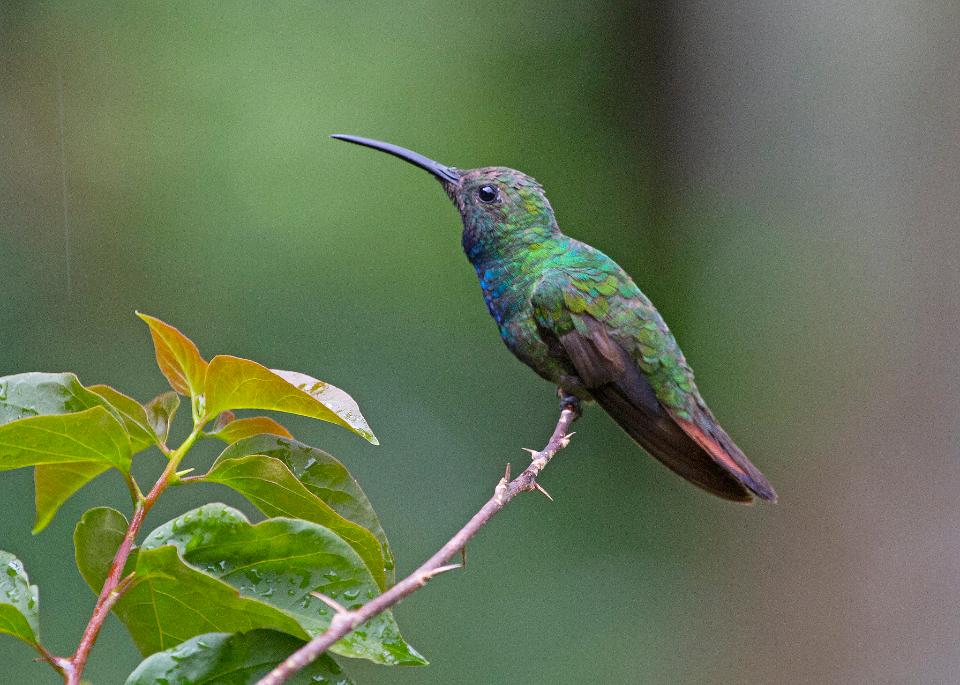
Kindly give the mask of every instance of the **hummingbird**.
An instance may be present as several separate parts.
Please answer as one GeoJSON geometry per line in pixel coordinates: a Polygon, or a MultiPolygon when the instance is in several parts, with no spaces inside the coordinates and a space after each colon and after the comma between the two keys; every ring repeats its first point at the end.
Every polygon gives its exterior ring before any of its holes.
{"type": "Polygon", "coordinates": [[[772,486],[721,427],[699,393],[691,368],[659,312],[623,268],[602,252],[561,232],[543,188],[534,178],[506,166],[463,169],[445,165],[403,147],[359,136],[335,134],[333,138],[386,152],[428,172],[438,179],[463,218],[462,246],[477,274],[485,303],[508,349],[539,375],[557,386],[562,406],[572,405],[579,412],[581,401],[595,401],[642,448],[680,476],[712,494],[731,501],[749,503],[754,497],[773,502],[778,498],[772,486]]]}

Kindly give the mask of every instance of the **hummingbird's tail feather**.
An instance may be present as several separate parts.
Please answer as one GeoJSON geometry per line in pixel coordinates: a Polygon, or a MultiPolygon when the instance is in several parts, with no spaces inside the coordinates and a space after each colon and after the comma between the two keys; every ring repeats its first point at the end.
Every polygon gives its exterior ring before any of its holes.
{"type": "Polygon", "coordinates": [[[670,417],[664,412],[651,413],[647,407],[632,401],[629,395],[633,394],[613,384],[591,389],[591,394],[598,403],[632,439],[663,464],[685,479],[712,494],[734,502],[748,503],[752,501],[751,490],[725,466],[720,464],[670,417]]]}
{"type": "Polygon", "coordinates": [[[773,502],[777,502],[777,494],[767,479],[749,460],[717,422],[709,411],[699,410],[693,421],[689,421],[672,416],[677,425],[705,451],[746,487],[760,498],[773,502]]]}
{"type": "Polygon", "coordinates": [[[581,317],[580,324],[558,338],[581,382],[599,404],[639,445],[669,468],[692,483],[719,497],[738,502],[751,502],[753,494],[765,500],[776,501],[776,494],[765,478],[737,447],[699,400],[690,403],[692,415],[689,420],[678,416],[660,401],[652,385],[623,347],[614,341],[603,324],[591,317],[581,317]]]}

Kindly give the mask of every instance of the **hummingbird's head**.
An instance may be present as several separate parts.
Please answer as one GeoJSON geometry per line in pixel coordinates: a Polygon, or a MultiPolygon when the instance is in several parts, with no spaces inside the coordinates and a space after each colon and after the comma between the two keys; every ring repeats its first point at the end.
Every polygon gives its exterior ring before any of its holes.
{"type": "Polygon", "coordinates": [[[541,185],[533,178],[521,172],[505,167],[485,167],[471,170],[459,171],[459,179],[456,183],[449,181],[443,182],[444,187],[462,215],[465,224],[481,223],[490,225],[525,226],[532,220],[539,218],[549,221],[553,218],[552,210],[541,185]]]}
{"type": "Polygon", "coordinates": [[[463,243],[469,257],[473,260],[478,252],[487,250],[500,251],[538,242],[558,232],[552,209],[540,184],[534,178],[515,170],[503,167],[486,167],[468,170],[461,170],[441,164],[420,154],[392,144],[360,137],[336,134],[334,138],[377,149],[400,158],[429,172],[439,180],[461,214],[464,226],[463,243]]]}

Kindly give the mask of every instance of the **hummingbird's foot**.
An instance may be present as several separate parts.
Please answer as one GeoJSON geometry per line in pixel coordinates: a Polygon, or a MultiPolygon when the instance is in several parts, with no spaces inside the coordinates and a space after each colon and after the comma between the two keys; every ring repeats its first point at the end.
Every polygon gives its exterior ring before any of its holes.
{"type": "Polygon", "coordinates": [[[559,403],[561,411],[568,409],[573,411],[578,419],[582,414],[581,402],[579,398],[566,392],[562,388],[558,388],[557,393],[559,399],[559,403]]]}

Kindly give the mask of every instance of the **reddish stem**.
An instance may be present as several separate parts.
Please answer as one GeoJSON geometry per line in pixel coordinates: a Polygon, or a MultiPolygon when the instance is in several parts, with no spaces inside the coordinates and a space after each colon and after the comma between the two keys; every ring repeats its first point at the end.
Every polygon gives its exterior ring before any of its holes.
{"type": "Polygon", "coordinates": [[[65,685],[80,685],[81,679],[89,654],[112,607],[130,585],[131,577],[121,580],[124,568],[135,543],[136,536],[146,516],[160,495],[165,490],[176,467],[176,460],[171,460],[161,476],[146,496],[136,504],[133,515],[123,539],[115,555],[91,616],[75,653],[70,658],[54,658],[53,663],[60,668],[64,676],[65,685]]]}

